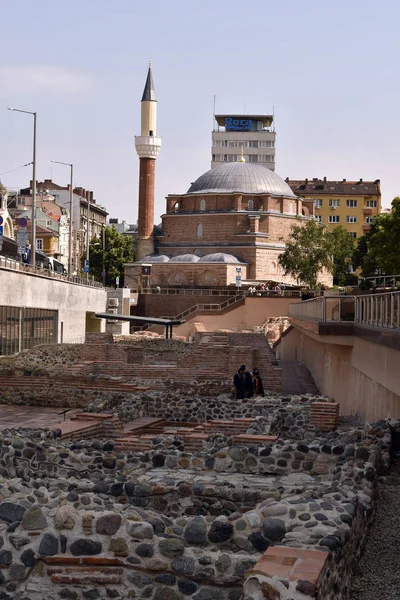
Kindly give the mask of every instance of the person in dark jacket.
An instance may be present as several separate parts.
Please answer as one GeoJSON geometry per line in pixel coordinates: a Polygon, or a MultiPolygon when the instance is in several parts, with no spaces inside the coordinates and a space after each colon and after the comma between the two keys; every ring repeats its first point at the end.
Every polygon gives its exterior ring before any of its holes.
{"type": "Polygon", "coordinates": [[[259,373],[258,369],[254,368],[252,372],[252,381],[254,396],[260,396],[264,397],[264,390],[262,380],[259,373]]]}
{"type": "Polygon", "coordinates": [[[252,377],[250,373],[251,372],[245,371],[245,397],[248,398],[252,398],[254,394],[253,390],[253,386],[252,377]]]}
{"type": "Polygon", "coordinates": [[[237,372],[234,376],[234,385],[236,392],[236,399],[244,399],[246,392],[246,382],[245,369],[245,365],[241,365],[237,372]]]}

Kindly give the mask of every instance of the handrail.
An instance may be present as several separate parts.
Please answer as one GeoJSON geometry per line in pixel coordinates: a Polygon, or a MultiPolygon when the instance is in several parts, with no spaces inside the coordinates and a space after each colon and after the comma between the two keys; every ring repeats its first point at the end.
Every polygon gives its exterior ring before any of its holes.
{"type": "Polygon", "coordinates": [[[10,270],[22,273],[26,273],[50,279],[86,286],[88,287],[103,288],[103,284],[92,279],[88,279],[73,275],[66,275],[38,267],[33,267],[30,265],[8,258],[4,256],[0,256],[0,269],[10,270]]]}
{"type": "MultiPolygon", "coordinates": [[[[240,293],[219,304],[201,304],[197,303],[188,309],[173,317],[171,317],[175,320],[181,320],[189,316],[198,311],[204,310],[208,310],[218,312],[223,310],[229,306],[233,304],[238,303],[245,298],[245,293],[240,293]]],[[[147,324],[140,328],[143,331],[147,330],[152,324],[147,324]]],[[[165,318],[171,318],[170,316],[165,318]]]]}
{"type": "Polygon", "coordinates": [[[400,330],[400,291],[396,292],[389,292],[377,294],[369,294],[356,296],[355,303],[355,323],[376,327],[400,330]]]}
{"type": "Polygon", "coordinates": [[[355,296],[345,295],[338,295],[336,296],[321,296],[294,304],[289,305],[289,315],[294,318],[321,322],[340,321],[354,321],[354,306],[355,296]]]}
{"type": "MultiPolygon", "coordinates": [[[[140,293],[137,288],[132,288],[131,293],[139,293],[147,295],[152,294],[177,295],[196,296],[238,296],[244,293],[248,293],[247,289],[238,288],[226,289],[204,288],[176,288],[160,287],[158,291],[157,288],[149,288],[143,289],[140,293]]],[[[300,290],[295,290],[287,289],[279,291],[279,296],[284,297],[297,297],[304,293],[300,290]]],[[[278,295],[278,292],[274,290],[265,291],[256,290],[255,297],[259,294],[263,297],[273,297],[278,295]]]]}

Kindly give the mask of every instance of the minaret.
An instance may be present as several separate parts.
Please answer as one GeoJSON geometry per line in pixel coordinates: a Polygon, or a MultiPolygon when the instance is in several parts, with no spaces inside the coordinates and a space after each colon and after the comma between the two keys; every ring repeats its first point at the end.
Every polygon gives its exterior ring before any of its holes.
{"type": "Polygon", "coordinates": [[[154,241],[153,237],[154,217],[155,164],[159,152],[161,148],[161,138],[156,137],[156,121],[157,103],[152,76],[151,64],[150,62],[146,81],[141,103],[141,136],[135,136],[135,145],[140,161],[139,186],[138,227],[138,239],[136,260],[139,260],[146,256],[154,253],[154,241]]]}

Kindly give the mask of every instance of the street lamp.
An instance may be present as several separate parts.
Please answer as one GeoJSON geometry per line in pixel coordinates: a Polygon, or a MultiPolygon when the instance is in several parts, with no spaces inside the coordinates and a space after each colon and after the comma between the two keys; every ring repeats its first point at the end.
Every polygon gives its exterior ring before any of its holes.
{"type": "Polygon", "coordinates": [[[36,127],[37,113],[13,108],[8,108],[7,110],[33,115],[34,119],[33,144],[33,158],[32,163],[33,167],[32,180],[32,210],[31,223],[32,227],[31,242],[31,248],[30,263],[34,268],[36,261],[36,127]]]}
{"type": "Polygon", "coordinates": [[[70,167],[70,210],[69,233],[69,243],[68,266],[68,273],[70,276],[73,274],[72,253],[72,248],[73,226],[73,219],[72,221],[73,215],[73,164],[68,163],[64,162],[51,160],[52,163],[64,165],[70,167]]]}

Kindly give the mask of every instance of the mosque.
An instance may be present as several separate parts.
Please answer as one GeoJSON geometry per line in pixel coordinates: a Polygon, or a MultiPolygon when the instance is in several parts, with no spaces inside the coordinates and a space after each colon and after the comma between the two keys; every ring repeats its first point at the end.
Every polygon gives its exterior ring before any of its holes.
{"type": "MultiPolygon", "coordinates": [[[[156,112],[157,104],[150,65],[142,98],[141,135],[135,138],[136,149],[140,158],[137,262],[125,265],[125,282],[131,289],[143,285],[166,287],[200,287],[231,286],[240,281],[245,285],[251,282],[273,281],[288,284],[298,283],[291,275],[285,275],[278,262],[278,257],[285,249],[285,241],[290,235],[293,226],[315,218],[313,201],[297,197],[283,179],[263,165],[246,162],[242,154],[238,161],[224,164],[202,174],[184,194],[169,194],[166,199],[166,211],[159,226],[154,227],[154,198],[156,158],[161,148],[161,139],[156,136],[156,112]]],[[[330,285],[332,280],[329,275],[321,274],[321,282],[330,285]]]]}

